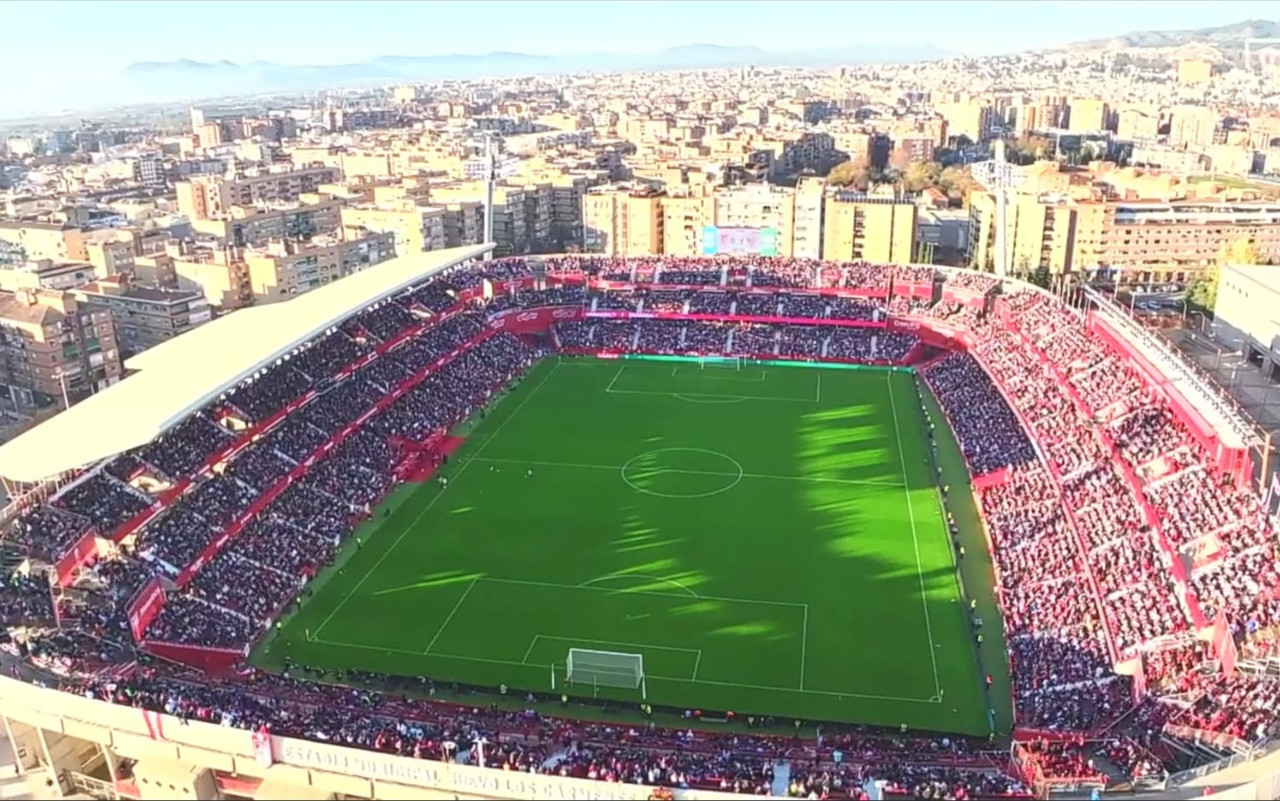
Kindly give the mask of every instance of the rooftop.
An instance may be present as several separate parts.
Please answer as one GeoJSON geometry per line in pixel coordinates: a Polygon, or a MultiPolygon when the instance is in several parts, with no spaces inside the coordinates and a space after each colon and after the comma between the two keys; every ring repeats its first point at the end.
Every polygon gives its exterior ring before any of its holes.
{"type": "Polygon", "coordinates": [[[95,281],[76,288],[76,291],[91,295],[115,296],[160,303],[173,303],[186,302],[203,296],[201,292],[184,290],[175,290],[133,285],[121,285],[113,282],[101,281],[95,281]]]}

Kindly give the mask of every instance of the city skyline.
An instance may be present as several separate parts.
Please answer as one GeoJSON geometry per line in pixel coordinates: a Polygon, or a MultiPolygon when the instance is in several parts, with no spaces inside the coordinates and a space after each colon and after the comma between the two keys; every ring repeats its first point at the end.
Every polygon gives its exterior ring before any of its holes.
{"type": "Polygon", "coordinates": [[[17,36],[0,53],[0,74],[34,78],[0,83],[0,118],[123,102],[145,102],[150,99],[122,73],[128,65],[141,62],[266,62],[292,66],[350,64],[382,56],[476,55],[507,51],[540,56],[592,53],[641,54],[694,44],[763,48],[770,51],[831,48],[932,46],[963,54],[1013,52],[1151,29],[1171,30],[1229,24],[1274,15],[1274,4],[1261,2],[1163,3],[1156,21],[1147,2],[1108,2],[1105,16],[1088,12],[1097,2],[946,2],[947,14],[926,13],[935,3],[762,2],[727,5],[721,2],[655,2],[588,4],[584,2],[512,3],[330,2],[326,3],[272,2],[253,4],[251,16],[236,12],[238,3],[0,3],[0,25],[10,31],[38,31],[57,13],[57,59],[50,59],[49,36],[17,36]],[[593,30],[558,22],[580,14],[588,7],[593,30]],[[146,31],[146,48],[121,47],[116,44],[139,31],[146,31]]]}

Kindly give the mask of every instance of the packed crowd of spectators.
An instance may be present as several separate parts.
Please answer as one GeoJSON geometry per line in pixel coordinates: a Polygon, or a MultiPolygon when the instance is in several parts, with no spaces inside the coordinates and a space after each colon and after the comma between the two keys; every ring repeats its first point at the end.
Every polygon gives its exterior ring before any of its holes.
{"type": "Polygon", "coordinates": [[[749,323],[637,319],[621,320],[600,319],[557,324],[556,332],[561,347],[572,349],[595,349],[619,352],[631,351],[669,355],[731,355],[752,357],[791,356],[802,358],[818,358],[824,355],[829,358],[872,363],[901,363],[919,343],[915,335],[872,329],[749,323]]]}
{"type": "MultiPolygon", "coordinates": [[[[230,471],[207,481],[141,535],[139,552],[179,571],[192,562],[235,522],[238,535],[199,570],[182,595],[169,596],[189,600],[170,611],[168,602],[145,636],[151,639],[187,645],[227,647],[231,631],[244,642],[263,629],[300,590],[307,577],[332,560],[343,539],[369,507],[393,485],[398,464],[395,442],[420,441],[482,407],[492,391],[529,367],[534,353],[510,334],[499,334],[458,355],[386,405],[361,428],[249,518],[246,514],[260,495],[284,477],[284,473],[253,489],[231,475],[244,458],[285,462],[278,456],[247,456],[271,445],[269,437],[237,457],[230,471]],[[218,619],[226,619],[227,629],[219,630],[218,619]]],[[[312,402],[329,407],[322,415],[311,414],[311,403],[299,411],[311,424],[335,437],[358,415],[378,401],[373,392],[340,393],[343,384],[312,402]]],[[[456,348],[483,330],[474,315],[459,315],[423,334],[432,344],[404,345],[406,359],[428,363],[456,348]]],[[[359,383],[366,367],[346,380],[359,383]]],[[[394,350],[382,358],[398,359],[401,350],[394,350]]]]}
{"type": "MultiPolygon", "coordinates": [[[[601,308],[661,310],[871,320],[885,308],[883,301],[737,291],[748,286],[884,289],[896,282],[931,283],[943,277],[931,268],[777,260],[631,260],[546,258],[546,269],[622,281],[645,279],[655,287],[630,293],[565,287],[497,293],[490,303],[461,308],[460,293],[529,272],[520,258],[464,266],[366,311],[275,365],[142,449],[123,456],[17,519],[14,538],[33,555],[52,560],[92,526],[105,535],[150,508],[154,497],[131,483],[145,473],[165,487],[196,476],[240,436],[228,418],[259,424],[316,388],[319,392],[215,472],[203,475],[130,543],[77,576],[77,594],[63,601],[64,629],[31,633],[20,645],[31,661],[75,675],[77,663],[103,665],[130,658],[128,603],[152,573],[177,574],[201,560],[190,581],[171,593],[145,633],[148,640],[237,650],[255,638],[337,553],[345,537],[399,478],[407,442],[420,442],[483,407],[493,391],[525,372],[538,352],[509,333],[483,338],[485,313],[512,308],[591,303],[601,308]],[[335,381],[353,361],[376,351],[377,359],[335,381]],[[205,560],[210,544],[229,533],[235,536],[205,560]],[[705,290],[727,278],[734,290],[705,290]]],[[[1133,682],[1112,667],[1159,637],[1187,634],[1190,603],[1210,618],[1222,612],[1241,641],[1280,622],[1275,536],[1252,495],[1223,483],[1199,443],[1132,369],[1084,331],[1081,320],[1036,292],[1004,297],[1015,332],[966,306],[915,300],[905,307],[967,327],[978,343],[972,354],[948,354],[924,368],[976,477],[1000,476],[977,490],[993,549],[1021,725],[1058,732],[1094,733],[1133,709],[1133,682]],[[1216,559],[1191,575],[1189,601],[1177,593],[1162,542],[1185,546],[1208,536],[1217,543],[1216,559]]],[[[475,742],[484,735],[486,766],[655,785],[764,793],[772,787],[772,761],[793,751],[785,741],[572,723],[525,712],[474,709],[258,674],[247,684],[174,682],[162,665],[120,679],[75,684],[86,695],[190,718],[432,759],[476,760],[475,742]]],[[[1075,741],[1030,743],[1024,754],[1038,777],[1092,776],[1094,751],[1136,776],[1154,771],[1154,741],[1169,723],[1250,741],[1275,735],[1280,685],[1271,679],[1215,674],[1203,647],[1147,652],[1139,662],[1152,692],[1113,738],[1088,750],[1075,741]],[[1188,707],[1159,700],[1166,690],[1195,699],[1188,707]]],[[[585,320],[557,325],[560,346],[669,353],[777,353],[801,358],[902,359],[919,342],[914,336],[860,328],[645,320],[585,320]]],[[[794,758],[790,795],[857,798],[867,776],[889,781],[895,791],[922,797],[966,797],[1022,793],[1022,786],[999,770],[960,770],[935,758],[891,759],[853,737],[845,758],[794,758]]],[[[0,590],[0,617],[6,626],[47,622],[56,610],[46,575],[11,571],[0,590]]],[[[988,293],[996,279],[952,272],[944,277],[949,286],[988,293]]]]}
{"type": "Polygon", "coordinates": [[[49,574],[45,572],[33,573],[21,573],[14,570],[0,585],[0,626],[6,627],[25,625],[32,622],[47,624],[55,620],[49,574]]]}

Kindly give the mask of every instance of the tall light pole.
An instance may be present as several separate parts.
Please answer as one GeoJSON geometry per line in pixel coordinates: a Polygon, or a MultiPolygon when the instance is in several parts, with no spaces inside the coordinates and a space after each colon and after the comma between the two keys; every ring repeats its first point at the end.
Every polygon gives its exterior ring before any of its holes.
{"type": "MultiPolygon", "coordinates": [[[[484,150],[479,165],[479,172],[485,183],[484,217],[482,239],[485,244],[494,243],[494,201],[497,182],[513,173],[517,162],[510,158],[500,158],[498,136],[491,131],[480,131],[484,144],[484,150]]],[[[484,256],[485,261],[493,258],[493,251],[489,250],[484,256]]]]}
{"type": "Polygon", "coordinates": [[[994,271],[997,275],[1006,276],[1011,273],[1011,247],[1009,232],[1008,210],[1010,193],[1025,181],[1025,172],[1006,161],[1004,140],[996,140],[992,159],[971,165],[972,176],[995,197],[995,246],[994,271]]]}
{"type": "Polygon", "coordinates": [[[70,405],[68,388],[65,374],[60,368],[55,375],[59,381],[64,408],[64,410],[69,409],[70,405]]]}
{"type": "MultiPolygon", "coordinates": [[[[491,133],[486,132],[484,136],[484,157],[485,194],[483,240],[485,244],[493,243],[493,216],[495,189],[497,180],[496,149],[496,144],[491,133]]],[[[492,259],[493,251],[489,249],[484,256],[485,261],[492,259]]]]}

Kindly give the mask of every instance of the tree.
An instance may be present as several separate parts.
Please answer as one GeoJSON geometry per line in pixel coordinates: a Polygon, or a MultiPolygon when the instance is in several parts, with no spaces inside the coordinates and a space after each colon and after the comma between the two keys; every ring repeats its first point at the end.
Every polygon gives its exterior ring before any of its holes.
{"type": "Polygon", "coordinates": [[[829,185],[843,187],[850,187],[864,192],[870,184],[870,169],[868,161],[865,156],[859,156],[851,160],[843,162],[832,169],[828,175],[826,180],[829,185]]]}
{"type": "Polygon", "coordinates": [[[1196,279],[1189,284],[1187,291],[1187,299],[1190,304],[1211,315],[1215,309],[1219,284],[1220,268],[1225,265],[1254,265],[1262,263],[1261,254],[1250,240],[1242,238],[1234,241],[1223,248],[1214,264],[1204,269],[1196,279]]]}
{"type": "Polygon", "coordinates": [[[1205,313],[1211,315],[1215,307],[1219,280],[1219,269],[1217,264],[1204,269],[1196,279],[1187,288],[1187,302],[1205,313]]]}
{"type": "Polygon", "coordinates": [[[889,155],[887,162],[889,169],[902,173],[906,172],[912,163],[911,155],[910,151],[902,147],[896,147],[889,155]]]}
{"type": "Polygon", "coordinates": [[[963,200],[967,206],[969,192],[978,185],[966,168],[958,166],[943,168],[937,180],[937,186],[945,192],[953,199],[963,200]]]}
{"type": "Polygon", "coordinates": [[[907,190],[917,192],[931,186],[938,186],[939,179],[943,172],[941,165],[935,162],[914,162],[909,164],[903,175],[903,181],[907,190]]]}

